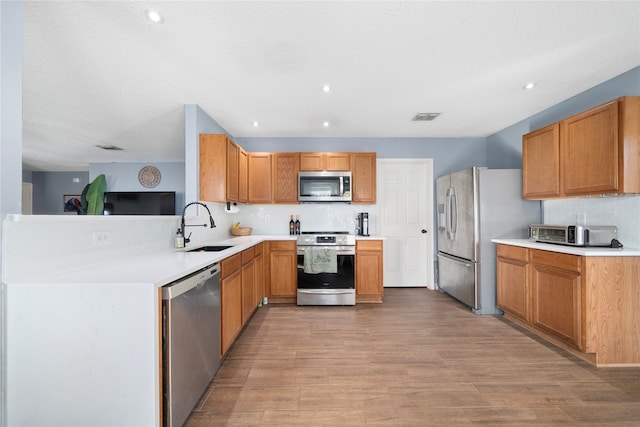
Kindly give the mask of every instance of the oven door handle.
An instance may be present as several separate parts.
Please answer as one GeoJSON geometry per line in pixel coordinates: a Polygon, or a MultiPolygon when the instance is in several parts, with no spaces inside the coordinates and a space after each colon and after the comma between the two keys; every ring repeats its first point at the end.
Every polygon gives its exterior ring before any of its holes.
{"type": "Polygon", "coordinates": [[[345,289],[302,289],[298,288],[297,292],[299,293],[310,294],[351,294],[355,293],[353,288],[345,289]]]}

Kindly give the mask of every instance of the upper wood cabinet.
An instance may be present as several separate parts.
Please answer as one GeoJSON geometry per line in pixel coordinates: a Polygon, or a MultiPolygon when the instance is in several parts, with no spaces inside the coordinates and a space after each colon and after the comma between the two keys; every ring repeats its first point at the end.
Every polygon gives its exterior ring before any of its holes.
{"type": "Polygon", "coordinates": [[[299,160],[299,153],[283,153],[272,153],[272,199],[272,203],[298,203],[298,193],[297,186],[298,182],[299,160]]]}
{"type": "Polygon", "coordinates": [[[356,153],[351,153],[352,189],[352,203],[371,204],[376,204],[376,152],[358,152],[356,153]]]}
{"type": "Polygon", "coordinates": [[[272,184],[271,157],[271,153],[263,153],[249,152],[248,157],[248,203],[261,204],[268,204],[272,202],[272,184]]]}
{"type": "Polygon", "coordinates": [[[560,124],[556,123],[531,133],[523,136],[522,151],[522,172],[523,178],[522,182],[524,199],[538,199],[560,197],[560,124]]]}
{"type": "Polygon", "coordinates": [[[238,158],[239,148],[227,135],[221,134],[201,134],[199,147],[200,161],[200,191],[199,200],[211,202],[238,202],[238,158]]]}
{"type": "Polygon", "coordinates": [[[350,161],[350,153],[346,152],[304,152],[300,154],[300,171],[349,171],[351,166],[350,161]]]}
{"type": "Polygon", "coordinates": [[[243,149],[239,146],[238,159],[238,203],[248,203],[248,153],[243,149]]]}
{"type": "Polygon", "coordinates": [[[200,134],[200,189],[199,200],[211,202],[228,202],[258,204],[298,204],[298,171],[352,171],[352,203],[369,204],[376,204],[376,153],[372,152],[361,153],[339,152],[281,152],[265,153],[247,152],[235,143],[226,134],[200,134]]]}
{"type": "Polygon", "coordinates": [[[620,193],[640,193],[640,97],[623,97],[568,118],[545,128],[523,136],[523,198],[528,199],[542,199],[620,193]],[[559,154],[559,163],[556,165],[559,154]]]}

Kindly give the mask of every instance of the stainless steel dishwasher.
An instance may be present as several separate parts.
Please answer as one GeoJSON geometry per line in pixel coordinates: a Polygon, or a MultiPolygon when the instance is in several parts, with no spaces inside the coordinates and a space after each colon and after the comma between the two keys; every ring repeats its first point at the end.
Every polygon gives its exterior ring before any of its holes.
{"type": "Polygon", "coordinates": [[[162,288],[163,338],[163,408],[165,426],[182,426],[219,367],[220,361],[220,265],[216,263],[167,285],[162,288]]]}

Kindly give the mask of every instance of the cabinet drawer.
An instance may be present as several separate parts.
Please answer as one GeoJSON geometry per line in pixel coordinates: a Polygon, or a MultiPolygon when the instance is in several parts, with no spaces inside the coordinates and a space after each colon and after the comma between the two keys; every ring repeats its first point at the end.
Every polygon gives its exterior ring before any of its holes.
{"type": "Polygon", "coordinates": [[[577,272],[581,272],[581,257],[576,255],[565,254],[541,250],[532,250],[531,257],[531,261],[535,264],[544,265],[577,272]]]}
{"type": "Polygon", "coordinates": [[[254,258],[254,247],[251,247],[241,252],[242,258],[242,263],[243,265],[247,263],[254,258]]]}
{"type": "Polygon", "coordinates": [[[498,257],[508,258],[512,259],[519,260],[526,262],[528,261],[528,257],[529,251],[527,248],[515,246],[498,244],[496,249],[498,257]]]}
{"type": "Polygon", "coordinates": [[[221,279],[225,279],[224,278],[239,270],[241,266],[242,260],[241,254],[236,254],[221,261],[221,279]]]}
{"type": "Polygon", "coordinates": [[[357,251],[366,250],[371,250],[378,251],[382,250],[382,241],[380,240],[360,240],[356,241],[356,249],[357,251]]]}
{"type": "Polygon", "coordinates": [[[254,253],[256,257],[262,254],[263,252],[263,243],[260,243],[254,246],[254,253]]]}
{"type": "Polygon", "coordinates": [[[296,241],[270,241],[270,250],[273,251],[295,251],[296,249],[296,241]]]}

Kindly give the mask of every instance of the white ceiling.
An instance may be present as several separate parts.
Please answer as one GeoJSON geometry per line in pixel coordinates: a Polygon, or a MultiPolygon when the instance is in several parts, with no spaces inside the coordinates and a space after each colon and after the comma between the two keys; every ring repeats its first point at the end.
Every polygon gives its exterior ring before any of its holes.
{"type": "Polygon", "coordinates": [[[23,116],[23,153],[25,170],[68,171],[88,170],[89,162],[156,162],[184,160],[184,104],[197,104],[235,137],[485,137],[639,65],[640,65],[640,1],[499,1],[493,2],[459,1],[159,1],[24,1],[23,116]],[[415,122],[410,119],[421,111],[443,113],[432,122],[415,122]],[[149,22],[143,10],[155,9],[165,17],[162,25],[149,22]],[[117,145],[125,150],[116,152],[97,149],[96,145],[117,145]],[[534,91],[521,89],[530,80],[538,83],[534,91]],[[331,84],[331,93],[321,91],[324,84],[331,84]]]}

